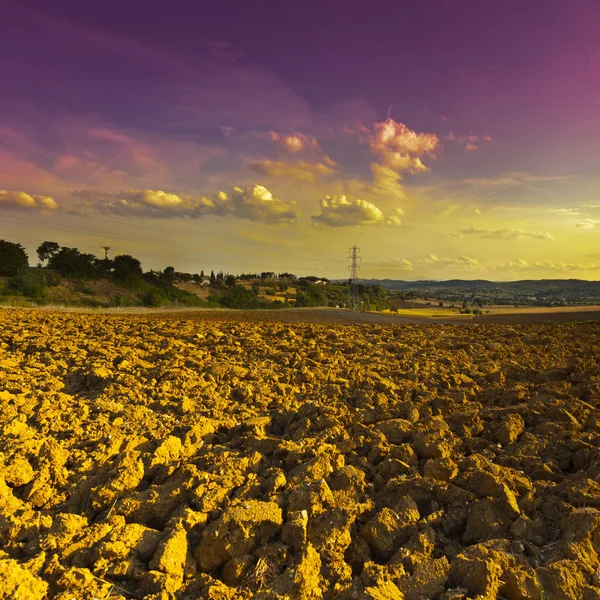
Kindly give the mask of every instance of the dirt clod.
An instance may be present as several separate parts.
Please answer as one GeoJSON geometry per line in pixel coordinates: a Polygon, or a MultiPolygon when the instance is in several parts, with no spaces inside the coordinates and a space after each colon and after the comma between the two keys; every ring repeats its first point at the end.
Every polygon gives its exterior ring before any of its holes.
{"type": "Polygon", "coordinates": [[[215,314],[110,316],[3,310],[0,319],[0,599],[145,598],[152,600],[357,600],[581,599],[600,600],[600,365],[596,359],[600,330],[595,324],[516,326],[485,324],[475,326],[367,324],[256,323],[240,318],[219,321],[215,314]]]}

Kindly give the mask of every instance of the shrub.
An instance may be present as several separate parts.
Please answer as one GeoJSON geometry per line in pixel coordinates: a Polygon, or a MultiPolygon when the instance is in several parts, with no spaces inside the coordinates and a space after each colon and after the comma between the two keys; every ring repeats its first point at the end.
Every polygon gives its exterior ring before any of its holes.
{"type": "Polygon", "coordinates": [[[129,307],[131,304],[129,297],[122,295],[116,295],[112,296],[109,303],[111,307],[129,307]]]}
{"type": "Polygon", "coordinates": [[[17,295],[21,295],[33,299],[40,300],[44,298],[46,294],[44,276],[38,273],[29,271],[22,271],[8,280],[7,283],[8,292],[17,295]]]}
{"type": "Polygon", "coordinates": [[[159,307],[164,305],[168,301],[162,289],[152,288],[145,293],[142,298],[141,302],[143,306],[150,307],[159,307]]]}

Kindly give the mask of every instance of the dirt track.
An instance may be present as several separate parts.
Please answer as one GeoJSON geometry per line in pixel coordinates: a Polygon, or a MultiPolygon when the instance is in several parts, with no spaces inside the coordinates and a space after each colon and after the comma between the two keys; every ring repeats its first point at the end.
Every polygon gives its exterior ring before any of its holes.
{"type": "Polygon", "coordinates": [[[212,321],[180,315],[108,316],[12,310],[0,312],[0,598],[296,599],[455,600],[474,598],[600,600],[600,451],[600,367],[597,356],[599,325],[510,326],[484,324],[474,327],[361,324],[327,325],[297,323],[212,321]]]}

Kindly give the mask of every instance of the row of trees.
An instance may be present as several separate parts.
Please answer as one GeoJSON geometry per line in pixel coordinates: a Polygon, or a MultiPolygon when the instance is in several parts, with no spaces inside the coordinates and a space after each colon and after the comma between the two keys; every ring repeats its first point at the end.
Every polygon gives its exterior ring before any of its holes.
{"type": "MultiPolygon", "coordinates": [[[[142,304],[150,306],[159,306],[168,302],[181,302],[187,304],[203,304],[197,295],[188,293],[174,286],[180,282],[210,283],[209,304],[235,308],[274,307],[289,303],[290,298],[269,302],[260,298],[260,285],[269,287],[271,295],[286,291],[291,282],[296,289],[295,306],[302,307],[331,306],[346,306],[349,299],[349,283],[331,284],[326,278],[310,277],[297,277],[290,273],[263,272],[259,274],[245,274],[238,276],[222,272],[212,272],[208,278],[202,272],[195,274],[178,272],[171,265],[162,271],[144,272],[140,261],[131,255],[119,255],[111,259],[107,257],[100,258],[73,247],[60,246],[57,242],[44,241],[37,249],[40,270],[30,270],[28,256],[22,245],[0,239],[0,276],[10,278],[5,286],[32,298],[39,299],[43,297],[45,287],[58,285],[57,274],[69,280],[83,281],[90,280],[111,280],[136,295],[142,304]],[[250,289],[237,283],[249,279],[254,282],[250,289]]],[[[361,305],[365,310],[380,310],[389,307],[386,291],[382,286],[359,285],[361,305]]]]}

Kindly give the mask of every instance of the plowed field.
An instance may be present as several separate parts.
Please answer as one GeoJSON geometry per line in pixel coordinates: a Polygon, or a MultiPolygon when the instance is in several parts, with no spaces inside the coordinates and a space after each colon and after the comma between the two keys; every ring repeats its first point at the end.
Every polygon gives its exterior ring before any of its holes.
{"type": "Polygon", "coordinates": [[[600,600],[600,362],[600,327],[594,324],[522,326],[497,325],[321,324],[203,320],[202,314],[112,316],[0,310],[0,599],[89,599],[96,598],[205,599],[460,600],[470,598],[600,600]]]}

